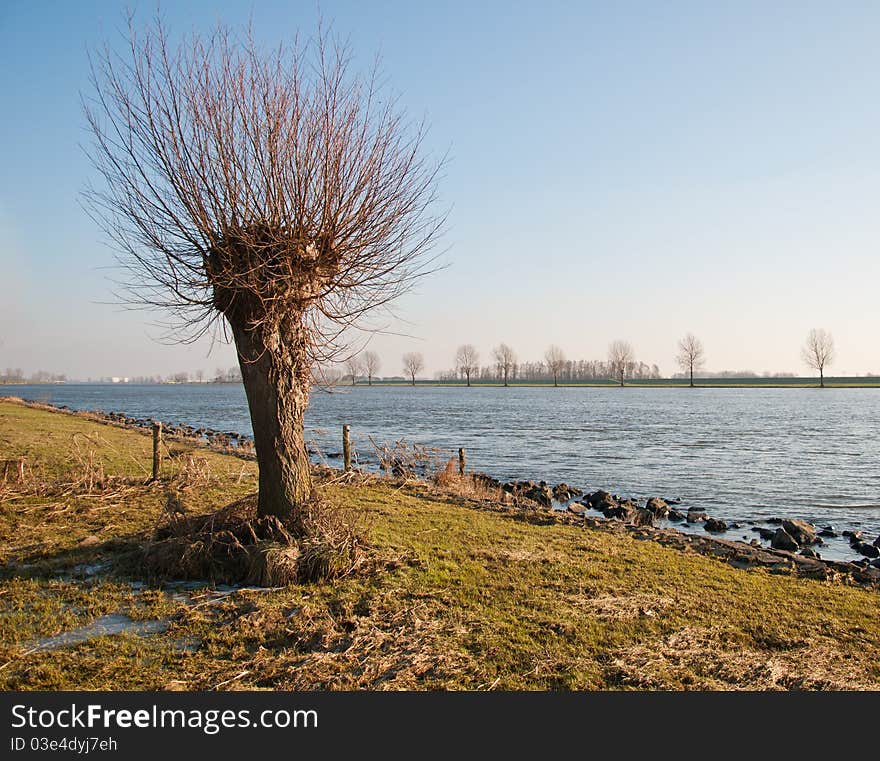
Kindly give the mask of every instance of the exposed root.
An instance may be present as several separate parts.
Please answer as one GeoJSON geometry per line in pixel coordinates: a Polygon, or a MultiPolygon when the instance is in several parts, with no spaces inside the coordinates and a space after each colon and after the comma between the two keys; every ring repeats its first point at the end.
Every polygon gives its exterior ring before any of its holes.
{"type": "Polygon", "coordinates": [[[275,516],[257,516],[257,495],[252,495],[207,515],[187,516],[176,493],[169,496],[166,520],[155,532],[153,539],[144,546],[143,566],[150,575],[161,578],[206,579],[221,583],[244,583],[265,586],[283,586],[294,583],[316,582],[348,575],[365,563],[367,544],[336,507],[316,500],[307,506],[298,532],[275,516]]]}

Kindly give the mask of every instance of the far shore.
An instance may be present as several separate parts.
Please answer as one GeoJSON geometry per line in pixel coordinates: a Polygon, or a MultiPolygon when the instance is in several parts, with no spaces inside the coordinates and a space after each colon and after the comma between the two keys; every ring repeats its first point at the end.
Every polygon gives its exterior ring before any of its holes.
{"type": "MultiPolygon", "coordinates": [[[[555,383],[546,381],[514,381],[507,384],[509,388],[652,388],[737,389],[821,389],[818,379],[813,378],[793,377],[789,378],[695,378],[693,387],[684,379],[649,379],[627,380],[623,387],[617,382],[600,380],[555,383]]],[[[111,387],[142,386],[197,386],[240,385],[240,381],[178,382],[168,382],[144,384],[77,381],[56,382],[0,381],[0,387],[35,386],[58,386],[95,385],[111,387]]],[[[834,377],[825,379],[824,387],[842,389],[880,389],[880,376],[872,377],[834,377]]],[[[460,388],[505,388],[504,383],[497,381],[474,381],[468,386],[465,381],[417,380],[414,387],[460,388]]],[[[353,384],[348,380],[329,384],[315,384],[316,386],[337,388],[364,387],[413,387],[410,380],[384,379],[368,383],[365,379],[353,384]]]]}
{"type": "MultiPolygon", "coordinates": [[[[818,379],[795,377],[797,378],[743,378],[695,379],[693,388],[698,389],[734,388],[759,389],[779,388],[792,389],[821,389],[818,379]]],[[[627,380],[624,386],[612,381],[602,380],[574,382],[560,382],[554,386],[553,382],[541,381],[520,381],[510,382],[507,387],[518,388],[691,388],[687,379],[642,379],[640,380],[627,380]]],[[[876,377],[852,377],[826,378],[824,388],[880,388],[880,376],[876,377]]],[[[415,387],[468,387],[464,381],[452,381],[420,380],[416,379],[415,387]]],[[[407,380],[374,380],[371,385],[364,381],[358,381],[355,386],[413,386],[412,382],[407,380]]],[[[504,388],[503,382],[489,381],[471,381],[470,388],[504,388]]],[[[352,386],[351,382],[335,383],[334,387],[352,386]]]]}

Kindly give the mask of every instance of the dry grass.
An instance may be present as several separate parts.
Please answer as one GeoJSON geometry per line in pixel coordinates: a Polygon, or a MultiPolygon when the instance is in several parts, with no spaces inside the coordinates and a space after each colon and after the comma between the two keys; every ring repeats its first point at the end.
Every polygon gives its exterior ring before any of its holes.
{"type": "Polygon", "coordinates": [[[381,468],[387,476],[406,479],[429,478],[434,476],[443,466],[445,462],[442,450],[408,442],[403,439],[397,441],[392,444],[385,443],[379,444],[371,436],[370,441],[381,468]]]}
{"type": "Polygon", "coordinates": [[[864,666],[832,642],[816,643],[770,653],[753,647],[731,648],[718,633],[708,628],[686,627],[649,646],[638,644],[620,649],[613,658],[612,672],[622,686],[639,689],[667,689],[673,683],[689,689],[712,690],[879,690],[880,680],[866,674],[864,666]]]}

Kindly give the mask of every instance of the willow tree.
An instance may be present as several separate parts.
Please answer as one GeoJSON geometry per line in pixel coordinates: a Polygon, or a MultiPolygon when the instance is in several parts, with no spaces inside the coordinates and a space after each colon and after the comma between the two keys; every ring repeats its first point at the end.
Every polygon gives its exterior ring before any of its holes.
{"type": "Polygon", "coordinates": [[[801,352],[804,362],[811,368],[819,372],[820,376],[820,387],[824,388],[824,371],[826,367],[833,363],[835,355],[835,349],[832,335],[823,329],[812,329],[809,333],[801,352]]]}
{"type": "Polygon", "coordinates": [[[705,360],[705,351],[702,342],[692,334],[688,333],[685,337],[678,342],[679,351],[676,357],[676,361],[682,371],[689,374],[689,384],[692,389],[694,386],[694,373],[703,367],[705,360]]]}
{"type": "Polygon", "coordinates": [[[120,251],[127,297],[135,303],[168,310],[173,337],[189,341],[213,329],[229,330],[236,347],[252,423],[259,470],[258,514],[279,516],[297,529],[313,492],[302,419],[309,399],[312,366],[340,356],[351,328],[364,328],[367,314],[388,304],[430,269],[431,251],[444,219],[434,211],[439,163],[428,160],[424,150],[424,125],[412,125],[395,100],[379,92],[375,70],[364,77],[352,71],[350,51],[319,30],[316,39],[263,49],[247,31],[239,36],[223,26],[207,36],[192,34],[173,45],[160,21],[138,31],[130,18],[124,49],[115,53],[108,44],[92,60],[92,95],[83,102],[93,140],[88,153],[104,182],[85,191],[92,212],[120,251]]]}
{"type": "Polygon", "coordinates": [[[611,377],[618,381],[620,388],[624,386],[627,373],[630,372],[635,362],[635,355],[634,350],[631,344],[622,340],[615,340],[609,345],[608,354],[608,366],[611,377]]]}
{"type": "Polygon", "coordinates": [[[471,344],[465,344],[458,347],[455,358],[455,363],[458,373],[466,377],[466,386],[471,387],[471,375],[479,372],[479,351],[471,344]]]}
{"type": "Polygon", "coordinates": [[[566,362],[566,358],[562,349],[556,345],[551,345],[545,353],[545,359],[549,372],[553,375],[554,387],[558,387],[558,377],[565,367],[566,362]]]}

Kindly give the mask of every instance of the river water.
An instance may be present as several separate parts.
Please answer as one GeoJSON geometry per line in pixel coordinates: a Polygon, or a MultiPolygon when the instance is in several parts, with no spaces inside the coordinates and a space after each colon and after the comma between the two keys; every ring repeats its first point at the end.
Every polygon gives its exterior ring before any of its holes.
{"type": "MultiPolygon", "coordinates": [[[[657,496],[682,499],[682,506],[702,506],[714,517],[743,521],[780,516],[802,518],[817,524],[864,530],[870,542],[880,531],[880,389],[760,389],[615,388],[362,386],[313,392],[306,420],[307,436],[326,456],[341,451],[341,424],[350,424],[355,449],[363,462],[376,459],[369,437],[381,444],[400,440],[447,450],[450,457],[458,447],[466,448],[469,468],[503,479],[534,479],[638,497],[657,496]]],[[[100,410],[249,434],[251,430],[243,388],[234,384],[151,385],[51,385],[0,388],[0,392],[78,409],[100,410]]],[[[832,545],[829,556],[856,556],[832,545]]]]}

